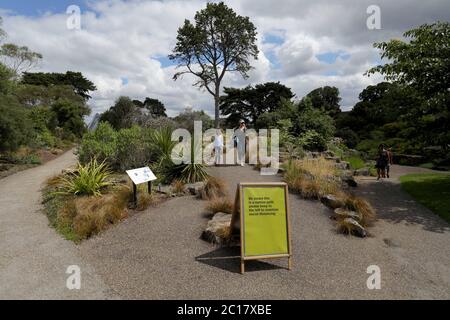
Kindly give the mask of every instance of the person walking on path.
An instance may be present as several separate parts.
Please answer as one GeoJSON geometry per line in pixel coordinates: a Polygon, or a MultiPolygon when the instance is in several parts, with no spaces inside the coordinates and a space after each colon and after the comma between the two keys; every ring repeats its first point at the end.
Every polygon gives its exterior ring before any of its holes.
{"type": "Polygon", "coordinates": [[[387,155],[388,159],[386,167],[386,177],[389,178],[390,178],[390,166],[393,165],[393,155],[390,147],[386,150],[387,151],[387,155]]]}
{"type": "Polygon", "coordinates": [[[216,134],[214,140],[215,163],[216,166],[224,163],[222,158],[223,152],[223,147],[224,141],[221,129],[219,128],[216,129],[216,134]]]}
{"type": "Polygon", "coordinates": [[[246,131],[247,130],[246,125],[244,120],[240,120],[239,124],[239,128],[235,131],[233,137],[234,145],[237,149],[237,153],[238,159],[237,163],[242,166],[244,166],[245,161],[245,157],[246,131]]]}
{"type": "Polygon", "coordinates": [[[384,144],[380,144],[378,148],[377,158],[376,160],[377,176],[377,180],[379,180],[382,178],[386,178],[386,167],[387,169],[389,159],[388,152],[385,148],[384,144]]]}

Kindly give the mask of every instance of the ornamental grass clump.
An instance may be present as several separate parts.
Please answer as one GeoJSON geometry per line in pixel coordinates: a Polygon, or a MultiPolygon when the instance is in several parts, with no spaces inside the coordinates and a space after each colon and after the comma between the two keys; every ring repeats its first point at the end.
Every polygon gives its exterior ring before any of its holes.
{"type": "Polygon", "coordinates": [[[110,178],[112,173],[109,169],[105,161],[98,163],[95,158],[85,165],[78,163],[77,168],[74,170],[61,177],[61,185],[58,192],[62,194],[81,196],[86,195],[100,196],[103,189],[107,188],[111,185],[110,178]]]}

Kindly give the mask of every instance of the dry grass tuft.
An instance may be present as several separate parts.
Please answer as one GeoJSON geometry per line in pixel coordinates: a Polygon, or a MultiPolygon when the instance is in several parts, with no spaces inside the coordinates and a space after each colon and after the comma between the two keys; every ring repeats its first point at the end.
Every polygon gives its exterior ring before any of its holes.
{"type": "MultiPolygon", "coordinates": [[[[85,239],[97,234],[123,219],[127,217],[128,214],[126,208],[118,206],[117,199],[114,195],[106,195],[101,198],[93,196],[75,198],[74,203],[75,201],[76,214],[73,219],[73,229],[80,239],[85,239]]],[[[66,211],[63,208],[62,212],[66,211]]]]}
{"type": "Polygon", "coordinates": [[[180,194],[185,192],[185,183],[183,181],[179,180],[174,180],[172,183],[172,191],[176,194],[180,194]]]}
{"type": "Polygon", "coordinates": [[[324,180],[331,179],[336,176],[337,172],[335,165],[333,161],[329,161],[322,157],[315,159],[309,159],[297,160],[301,168],[301,170],[319,180],[324,180]]]}
{"type": "Polygon", "coordinates": [[[292,191],[297,192],[307,199],[318,199],[322,196],[328,194],[335,194],[338,190],[338,184],[332,174],[335,174],[334,166],[331,162],[321,158],[317,159],[303,160],[291,160],[284,164],[285,171],[284,176],[284,180],[292,191]]]}
{"type": "Polygon", "coordinates": [[[138,194],[138,201],[136,209],[138,211],[143,211],[150,207],[150,206],[154,206],[158,204],[159,202],[158,198],[153,194],[150,194],[146,192],[142,192],[138,194]]]}
{"type": "Polygon", "coordinates": [[[225,240],[226,241],[230,239],[232,234],[231,232],[231,228],[230,226],[226,226],[222,228],[221,228],[216,231],[216,235],[221,238],[225,240]]]}
{"type": "Polygon", "coordinates": [[[211,213],[214,214],[220,212],[229,213],[230,215],[233,211],[234,207],[234,203],[231,199],[225,198],[215,198],[211,200],[210,200],[206,206],[206,210],[211,213]]]}
{"type": "Polygon", "coordinates": [[[369,202],[363,198],[352,195],[348,195],[346,199],[345,198],[346,207],[350,210],[352,210],[362,215],[361,225],[364,227],[370,226],[376,218],[376,213],[375,209],[371,206],[369,202]]]}
{"type": "Polygon", "coordinates": [[[60,186],[62,182],[61,180],[61,176],[59,175],[55,175],[55,176],[48,178],[45,183],[47,187],[55,187],[60,186]]]}
{"type": "Polygon", "coordinates": [[[216,177],[210,176],[207,180],[201,192],[200,197],[204,200],[210,200],[216,198],[222,197],[226,197],[227,196],[226,187],[226,183],[221,179],[216,177]]]}

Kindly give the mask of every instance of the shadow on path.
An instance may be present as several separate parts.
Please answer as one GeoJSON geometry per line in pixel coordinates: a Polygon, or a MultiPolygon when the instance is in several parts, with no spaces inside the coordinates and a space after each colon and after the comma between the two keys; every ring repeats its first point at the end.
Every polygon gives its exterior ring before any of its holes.
{"type": "MultiPolygon", "coordinates": [[[[210,266],[234,273],[240,273],[240,247],[222,247],[210,252],[201,255],[196,257],[196,261],[203,263],[210,266]]],[[[273,264],[257,260],[253,261],[245,261],[245,271],[247,272],[264,271],[269,270],[284,269],[283,267],[273,264]]]]}
{"type": "Polygon", "coordinates": [[[357,194],[367,198],[377,211],[378,218],[393,223],[417,224],[422,226],[424,230],[440,233],[450,231],[450,225],[437,215],[422,205],[418,203],[407,193],[403,190],[400,183],[396,180],[386,180],[377,182],[375,179],[363,179],[357,194]]]}

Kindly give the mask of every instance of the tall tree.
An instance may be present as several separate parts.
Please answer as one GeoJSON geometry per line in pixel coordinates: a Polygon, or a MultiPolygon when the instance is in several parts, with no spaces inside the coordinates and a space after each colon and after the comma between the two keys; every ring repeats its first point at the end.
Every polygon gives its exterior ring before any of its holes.
{"type": "Polygon", "coordinates": [[[417,28],[408,31],[403,34],[410,41],[393,40],[374,44],[375,47],[381,50],[381,57],[389,59],[388,63],[369,69],[368,74],[380,73],[389,81],[393,81],[410,87],[424,97],[424,103],[412,110],[410,122],[416,127],[420,128],[421,138],[424,143],[430,145],[439,144],[444,150],[448,150],[450,146],[450,112],[449,108],[450,100],[450,22],[438,22],[431,24],[425,24],[417,28]]]}
{"type": "Polygon", "coordinates": [[[307,95],[311,100],[311,102],[314,108],[318,108],[323,110],[333,117],[337,116],[341,112],[339,102],[340,104],[341,99],[339,96],[339,89],[335,87],[325,86],[326,87],[318,88],[312,91],[307,95]]]}
{"type": "Polygon", "coordinates": [[[90,91],[95,91],[96,87],[93,82],[84,77],[81,72],[76,72],[68,71],[65,73],[24,73],[21,82],[25,84],[49,87],[57,85],[69,85],[73,87],[74,92],[86,100],[88,100],[92,97],[89,94],[90,91]]]}
{"type": "Polygon", "coordinates": [[[0,49],[0,54],[3,63],[7,65],[10,68],[19,76],[23,73],[31,69],[36,66],[38,62],[42,59],[42,55],[39,53],[31,51],[28,47],[24,46],[18,46],[14,44],[8,43],[2,45],[0,49]]]}
{"type": "Polygon", "coordinates": [[[178,29],[177,42],[169,58],[177,63],[183,70],[174,74],[174,81],[184,74],[191,74],[199,79],[193,85],[205,89],[214,97],[215,105],[215,126],[219,126],[219,110],[221,82],[227,72],[238,72],[244,78],[248,78],[248,73],[251,69],[250,58],[257,59],[258,51],[256,43],[256,28],[248,17],[239,16],[221,1],[220,3],[208,3],[206,8],[196,13],[194,25],[190,20],[185,20],[184,25],[178,29]]]}
{"type": "Polygon", "coordinates": [[[133,102],[130,98],[125,96],[121,96],[116,100],[114,105],[108,110],[101,114],[100,118],[100,122],[109,122],[113,128],[118,129],[129,128],[136,123],[136,119],[141,113],[133,102]]]}
{"type": "Polygon", "coordinates": [[[220,110],[222,115],[227,117],[227,124],[232,125],[237,125],[239,119],[243,119],[252,124],[256,124],[258,119],[262,114],[275,111],[280,105],[282,99],[291,100],[294,96],[294,95],[291,89],[277,82],[268,82],[263,84],[259,84],[254,87],[248,86],[242,89],[232,88],[224,88],[225,95],[221,97],[220,110]]]}
{"type": "Polygon", "coordinates": [[[156,118],[163,117],[167,117],[165,105],[160,101],[158,99],[154,99],[148,97],[142,102],[138,100],[133,100],[133,102],[137,107],[146,109],[149,111],[150,115],[156,118]]]}

